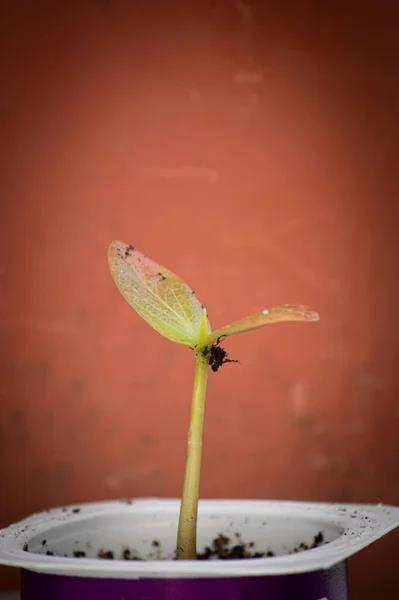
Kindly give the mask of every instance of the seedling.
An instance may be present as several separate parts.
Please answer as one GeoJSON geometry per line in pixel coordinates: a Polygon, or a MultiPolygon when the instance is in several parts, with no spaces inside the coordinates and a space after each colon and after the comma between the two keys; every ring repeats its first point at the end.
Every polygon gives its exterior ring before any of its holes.
{"type": "Polygon", "coordinates": [[[119,241],[114,241],[109,245],[108,258],[111,273],[119,290],[125,299],[147,323],[159,333],[171,341],[186,345],[194,352],[195,362],[195,370],[188,438],[188,445],[177,537],[176,555],[178,559],[197,559],[196,541],[197,521],[203,430],[204,407],[209,366],[215,373],[224,363],[233,362],[220,344],[223,339],[229,336],[258,329],[272,323],[287,321],[297,321],[314,322],[319,321],[319,316],[313,309],[299,305],[286,305],[265,310],[231,323],[212,332],[208,319],[206,310],[201,304],[192,290],[178,276],[141,253],[132,246],[119,241]]]}

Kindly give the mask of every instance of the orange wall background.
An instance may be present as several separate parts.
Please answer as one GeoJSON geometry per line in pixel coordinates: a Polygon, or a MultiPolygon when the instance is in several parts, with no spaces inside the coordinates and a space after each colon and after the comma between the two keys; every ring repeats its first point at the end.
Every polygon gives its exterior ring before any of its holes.
{"type": "MultiPolygon", "coordinates": [[[[191,352],[164,339],[149,328],[121,298],[108,272],[106,253],[110,239],[117,238],[133,244],[186,279],[208,310],[213,326],[280,303],[306,303],[320,310],[320,325],[279,325],[228,341],[226,348],[240,363],[210,374],[204,446],[202,496],[399,503],[398,456],[398,261],[399,19],[385,4],[293,2],[240,2],[172,2],[6,0],[1,7],[2,28],[0,287],[1,330],[0,404],[0,527],[49,506],[131,496],[178,496],[181,490],[193,364],[191,352]]],[[[399,595],[398,561],[399,535],[395,533],[349,562],[353,600],[392,600],[399,595]]],[[[16,585],[17,573],[0,570],[1,589],[16,585]]]]}

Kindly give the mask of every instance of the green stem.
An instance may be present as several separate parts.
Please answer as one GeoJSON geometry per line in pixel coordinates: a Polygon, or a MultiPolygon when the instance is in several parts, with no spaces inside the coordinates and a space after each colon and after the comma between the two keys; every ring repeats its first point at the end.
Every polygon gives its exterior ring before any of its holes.
{"type": "Polygon", "coordinates": [[[197,555],[196,543],[198,503],[201,465],[204,410],[209,360],[209,356],[204,356],[203,352],[197,352],[195,356],[195,373],[189,426],[187,455],[182,497],[181,501],[177,540],[177,559],[196,559],[197,555]]]}

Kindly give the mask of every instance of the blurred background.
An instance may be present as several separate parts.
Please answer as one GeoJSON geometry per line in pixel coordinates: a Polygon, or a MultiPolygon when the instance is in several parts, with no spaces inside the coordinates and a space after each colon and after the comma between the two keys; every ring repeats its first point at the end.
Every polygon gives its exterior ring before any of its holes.
{"type": "MultiPolygon", "coordinates": [[[[131,0],[26,0],[19,2],[4,0],[1,5],[1,92],[0,338],[0,527],[51,506],[133,496],[180,496],[193,370],[192,353],[154,333],[121,298],[108,271],[106,252],[111,238],[123,239],[179,274],[192,287],[208,310],[212,327],[280,303],[308,303],[322,314],[319,325],[283,324],[230,340],[225,347],[242,365],[232,364],[209,376],[201,493],[203,497],[234,497],[399,504],[398,304],[399,82],[399,20],[393,3],[315,2],[217,0],[138,2],[131,0]]],[[[350,561],[351,600],[393,600],[399,596],[399,533],[394,533],[350,561]]],[[[0,569],[0,590],[18,589],[18,572],[0,569]]]]}

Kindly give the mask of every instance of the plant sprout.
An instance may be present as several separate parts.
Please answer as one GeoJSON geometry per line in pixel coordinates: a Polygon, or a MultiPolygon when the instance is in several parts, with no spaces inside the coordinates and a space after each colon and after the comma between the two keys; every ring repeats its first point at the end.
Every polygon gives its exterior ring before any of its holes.
{"type": "Polygon", "coordinates": [[[177,559],[197,559],[196,538],[203,430],[204,408],[208,371],[210,366],[216,372],[225,362],[233,362],[220,344],[225,337],[254,330],[276,322],[290,321],[319,322],[319,316],[313,309],[299,305],[285,305],[265,310],[233,322],[212,332],[207,316],[207,312],[188,285],[172,272],[149,258],[131,246],[119,241],[113,241],[108,248],[108,260],[111,273],[119,290],[125,299],[145,321],[159,333],[171,341],[188,346],[195,354],[195,370],[188,438],[188,446],[178,527],[176,553],[177,559]]]}

